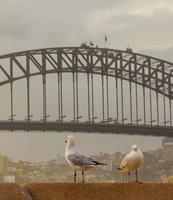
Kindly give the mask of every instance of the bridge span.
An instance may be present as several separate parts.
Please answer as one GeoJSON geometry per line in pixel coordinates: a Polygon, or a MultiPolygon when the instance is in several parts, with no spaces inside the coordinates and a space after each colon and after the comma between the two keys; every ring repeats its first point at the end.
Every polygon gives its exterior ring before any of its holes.
{"type": "Polygon", "coordinates": [[[108,133],[113,134],[127,134],[136,135],[157,136],[163,136],[172,137],[173,133],[173,127],[169,126],[170,127],[158,126],[152,126],[152,127],[148,125],[138,125],[138,127],[134,124],[114,124],[94,123],[85,123],[79,122],[81,123],[66,122],[62,123],[52,122],[51,121],[44,123],[46,122],[33,121],[29,123],[24,121],[17,121],[13,122],[5,121],[0,121],[0,130],[17,131],[21,130],[24,131],[51,131],[66,132],[64,131],[73,132],[79,132],[82,134],[83,132],[94,133],[100,133],[104,134],[108,133]]]}
{"type": "MultiPolygon", "coordinates": [[[[153,135],[169,135],[173,134],[172,118],[173,82],[173,63],[160,59],[134,52],[132,49],[121,50],[93,47],[84,45],[79,47],[58,47],[30,50],[12,53],[0,56],[0,91],[5,85],[8,96],[3,105],[2,101],[0,106],[11,112],[5,115],[11,117],[8,119],[1,117],[0,126],[0,130],[38,130],[75,131],[102,132],[153,135]],[[24,95],[25,102],[25,106],[16,106],[16,101],[19,101],[15,94],[17,81],[23,81],[20,96],[24,95]],[[34,84],[34,88],[36,88],[36,92],[33,96],[31,89],[33,77],[37,79],[38,84],[34,84]],[[56,94],[49,105],[48,101],[50,90],[52,94],[56,94]],[[23,115],[23,121],[18,118],[18,112],[22,109],[23,115]],[[53,73],[56,77],[56,81],[51,81],[54,79],[48,79],[53,73]],[[33,103],[40,95],[41,99],[39,103],[33,103]],[[51,83],[55,85],[50,89],[47,85],[51,83]],[[38,113],[37,109],[41,104],[41,113],[38,113]],[[41,121],[37,118],[41,115],[41,121]],[[41,87],[37,89],[39,83],[41,87]],[[54,108],[49,111],[49,107],[54,108]],[[49,116],[54,116],[51,120],[49,116]],[[41,78],[41,83],[38,82],[41,78]]],[[[4,93],[0,92],[1,96],[4,93]]]]}

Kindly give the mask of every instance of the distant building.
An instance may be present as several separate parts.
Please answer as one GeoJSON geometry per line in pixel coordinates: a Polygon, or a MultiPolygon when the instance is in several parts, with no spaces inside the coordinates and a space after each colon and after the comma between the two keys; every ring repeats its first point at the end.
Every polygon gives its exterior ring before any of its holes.
{"type": "Polygon", "coordinates": [[[163,159],[169,161],[173,160],[173,138],[166,137],[162,140],[163,152],[163,159]]]}
{"type": "Polygon", "coordinates": [[[0,155],[0,174],[7,174],[8,170],[8,158],[6,156],[0,155]]]}
{"type": "Polygon", "coordinates": [[[163,147],[168,146],[173,146],[173,138],[171,137],[172,138],[168,137],[165,137],[162,141],[162,145],[163,147]]]}
{"type": "Polygon", "coordinates": [[[24,169],[20,168],[14,166],[10,166],[9,168],[8,166],[8,172],[9,174],[22,175],[23,174],[23,170],[24,169]]]}
{"type": "Polygon", "coordinates": [[[14,175],[10,175],[8,176],[4,176],[4,183],[15,183],[15,176],[14,175]]]}

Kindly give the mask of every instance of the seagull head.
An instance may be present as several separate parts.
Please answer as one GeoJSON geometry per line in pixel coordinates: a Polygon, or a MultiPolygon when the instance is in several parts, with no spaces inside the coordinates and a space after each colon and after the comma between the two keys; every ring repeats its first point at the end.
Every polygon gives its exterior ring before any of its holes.
{"type": "Polygon", "coordinates": [[[67,145],[71,147],[75,146],[75,140],[74,136],[71,135],[67,136],[67,137],[65,141],[66,144],[67,142],[67,145]]]}
{"type": "Polygon", "coordinates": [[[132,144],[132,149],[133,151],[137,151],[138,149],[137,145],[135,143],[133,146],[132,144]]]}

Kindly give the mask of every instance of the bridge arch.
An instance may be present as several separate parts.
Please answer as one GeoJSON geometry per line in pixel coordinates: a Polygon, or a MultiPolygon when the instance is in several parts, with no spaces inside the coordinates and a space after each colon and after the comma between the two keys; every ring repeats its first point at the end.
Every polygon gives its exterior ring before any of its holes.
{"type": "MultiPolygon", "coordinates": [[[[43,120],[46,121],[46,75],[54,73],[58,74],[58,80],[59,100],[60,104],[59,109],[59,120],[62,121],[63,117],[61,101],[62,83],[62,73],[72,73],[73,76],[74,92],[75,97],[77,101],[77,89],[75,86],[77,82],[78,73],[82,73],[87,74],[87,82],[92,86],[87,88],[92,90],[93,73],[101,76],[102,84],[102,105],[103,115],[102,122],[107,121],[109,124],[109,116],[105,117],[104,108],[106,106],[104,101],[106,93],[105,88],[108,88],[108,77],[114,77],[117,85],[119,80],[125,80],[129,83],[130,101],[129,106],[132,113],[132,97],[131,89],[133,84],[142,86],[144,102],[145,100],[145,88],[149,89],[151,99],[151,90],[156,93],[157,120],[157,125],[159,125],[159,113],[158,94],[163,95],[164,125],[167,125],[165,106],[165,98],[169,98],[169,104],[170,112],[169,123],[172,127],[172,109],[173,89],[173,63],[157,58],[133,52],[131,49],[121,50],[102,48],[84,47],[55,47],[53,48],[48,48],[31,50],[18,52],[2,55],[0,57],[0,69],[5,79],[0,81],[0,86],[10,84],[11,92],[11,121],[13,121],[13,108],[12,104],[13,86],[14,81],[25,79],[27,80],[27,103],[28,107],[27,112],[27,119],[30,123],[29,91],[30,77],[41,75],[43,80],[43,120]],[[13,75],[16,68],[21,72],[19,74],[13,75]]],[[[79,117],[77,102],[75,102],[74,120],[78,121],[79,117]]],[[[91,112],[88,116],[88,122],[94,122],[94,116],[91,117],[91,112]]],[[[152,108],[150,110],[150,116],[151,126],[153,122],[152,115],[152,108]]],[[[144,111],[144,124],[147,124],[146,115],[144,111]]],[[[124,123],[124,117],[122,113],[121,123],[124,123]]],[[[137,116],[136,122],[138,126],[139,120],[137,116]]],[[[123,104],[121,109],[123,114],[123,104]]],[[[136,87],[136,96],[137,94],[137,85],[136,87]]],[[[131,113],[131,124],[132,122],[132,115],[131,113]]],[[[93,109],[89,108],[89,112],[93,109]]],[[[121,89],[124,86],[120,85],[121,89]]],[[[88,101],[88,108],[90,105],[88,101]]],[[[92,91],[88,91],[89,94],[92,91]]]]}
{"type": "Polygon", "coordinates": [[[7,78],[5,81],[0,81],[0,86],[17,80],[25,78],[28,76],[34,76],[44,74],[66,72],[91,73],[116,77],[129,81],[133,82],[156,91],[172,99],[173,98],[173,94],[172,90],[173,84],[172,80],[173,76],[173,63],[163,60],[131,51],[116,50],[112,49],[98,48],[65,47],[61,47],[59,48],[50,48],[31,50],[2,55],[0,57],[0,61],[4,59],[9,59],[9,65],[13,65],[14,62],[16,65],[23,74],[16,77],[14,77],[6,71],[5,67],[0,62],[0,68],[2,72],[7,78]],[[37,68],[37,72],[30,72],[30,62],[37,68]],[[17,60],[24,57],[26,65],[17,60]],[[52,69],[47,69],[46,66],[48,62],[52,67],[52,69]],[[34,56],[41,56],[40,60],[34,56]],[[53,57],[54,54],[58,58],[53,57]]]}

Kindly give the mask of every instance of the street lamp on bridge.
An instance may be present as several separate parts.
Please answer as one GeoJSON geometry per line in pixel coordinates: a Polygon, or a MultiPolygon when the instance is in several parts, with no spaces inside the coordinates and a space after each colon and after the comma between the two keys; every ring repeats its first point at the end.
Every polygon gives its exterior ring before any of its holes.
{"type": "Polygon", "coordinates": [[[164,124],[165,127],[167,123],[170,123],[170,121],[166,121],[161,123],[164,124]]]}
{"type": "Polygon", "coordinates": [[[107,119],[107,121],[108,123],[113,121],[113,118],[111,117],[107,119]]]}
{"type": "Polygon", "coordinates": [[[97,116],[93,117],[92,118],[92,123],[94,123],[95,119],[99,119],[98,118],[97,116]]]}
{"type": "Polygon", "coordinates": [[[66,115],[62,115],[60,118],[60,122],[63,123],[63,119],[66,118],[66,115]]]}
{"type": "Polygon", "coordinates": [[[28,116],[25,116],[24,120],[29,122],[33,116],[33,114],[32,114],[28,116]]]}
{"type": "Polygon", "coordinates": [[[63,122],[63,118],[66,118],[66,115],[64,115],[62,116],[57,119],[56,120],[57,123],[62,123],[63,122]]]}
{"type": "Polygon", "coordinates": [[[113,120],[114,124],[117,124],[118,122],[116,118],[113,120]]]}
{"type": "Polygon", "coordinates": [[[104,120],[105,121],[100,121],[100,123],[107,123],[110,124],[108,123],[114,121],[112,117],[109,118],[104,120]]]}
{"type": "Polygon", "coordinates": [[[123,125],[125,123],[123,122],[128,120],[128,118],[124,118],[121,120],[122,122],[123,125]]]}
{"type": "Polygon", "coordinates": [[[83,118],[81,117],[83,116],[77,116],[75,119],[78,123],[79,119],[83,118]]]}
{"type": "Polygon", "coordinates": [[[135,121],[138,126],[138,122],[142,121],[142,118],[139,119],[134,120],[134,123],[135,121]]]}
{"type": "Polygon", "coordinates": [[[14,114],[10,116],[8,120],[12,122],[13,121],[17,118],[15,118],[16,116],[16,114],[14,114]]]}
{"type": "Polygon", "coordinates": [[[78,123],[80,118],[82,118],[82,116],[77,116],[79,117],[73,118],[75,119],[70,121],[73,123],[77,123],[76,122],[78,123]]]}
{"type": "Polygon", "coordinates": [[[47,122],[47,118],[48,118],[52,115],[46,115],[45,118],[41,118],[40,121],[45,122],[47,122]]]}
{"type": "Polygon", "coordinates": [[[156,121],[157,120],[152,120],[147,122],[151,124],[152,127],[154,121],[155,123],[156,121]]]}

